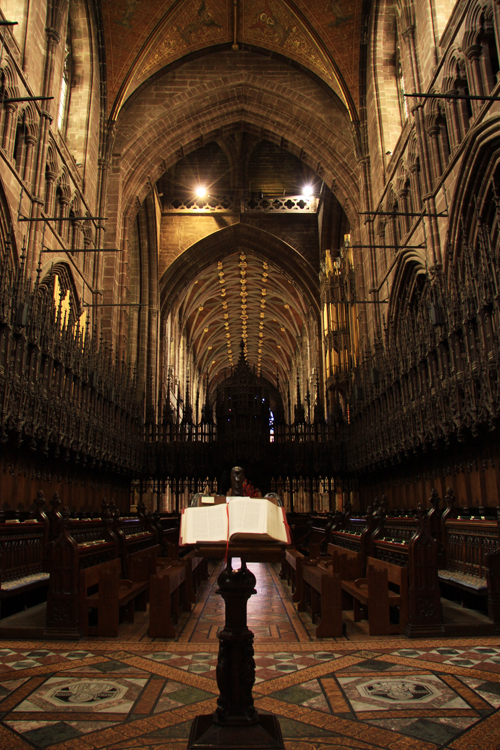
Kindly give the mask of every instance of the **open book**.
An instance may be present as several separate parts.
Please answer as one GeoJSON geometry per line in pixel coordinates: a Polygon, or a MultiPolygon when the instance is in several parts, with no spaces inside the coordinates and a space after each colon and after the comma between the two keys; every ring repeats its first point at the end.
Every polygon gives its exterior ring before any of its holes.
{"type": "Polygon", "coordinates": [[[249,540],[275,541],[290,544],[291,540],[284,510],[268,500],[245,497],[232,497],[227,504],[202,507],[188,507],[182,511],[180,531],[180,545],[195,544],[199,542],[219,542],[249,540]]]}

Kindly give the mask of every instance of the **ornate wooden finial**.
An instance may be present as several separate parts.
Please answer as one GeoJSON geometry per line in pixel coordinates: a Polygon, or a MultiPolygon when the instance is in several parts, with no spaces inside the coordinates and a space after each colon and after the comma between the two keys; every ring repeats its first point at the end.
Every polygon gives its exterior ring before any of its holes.
{"type": "Polygon", "coordinates": [[[454,508],[455,498],[453,490],[451,487],[448,487],[446,491],[445,496],[447,508],[452,509],[454,508]]]}
{"type": "Polygon", "coordinates": [[[33,501],[39,512],[40,512],[42,507],[45,503],[46,502],[43,491],[39,490],[36,497],[33,501]]]}
{"type": "MultiPolygon", "coordinates": [[[[61,504],[61,501],[57,492],[55,492],[52,499],[50,503],[53,509],[53,511],[57,513],[58,509],[61,504]]],[[[69,513],[69,508],[68,511],[69,513]]]]}
{"type": "Polygon", "coordinates": [[[112,516],[111,517],[111,513],[109,505],[106,499],[107,498],[103,498],[101,505],[101,513],[103,520],[110,520],[112,516]]]}
{"type": "Polygon", "coordinates": [[[432,507],[436,512],[439,508],[439,504],[441,500],[435,488],[434,487],[431,491],[430,497],[429,498],[429,502],[432,507]]]}

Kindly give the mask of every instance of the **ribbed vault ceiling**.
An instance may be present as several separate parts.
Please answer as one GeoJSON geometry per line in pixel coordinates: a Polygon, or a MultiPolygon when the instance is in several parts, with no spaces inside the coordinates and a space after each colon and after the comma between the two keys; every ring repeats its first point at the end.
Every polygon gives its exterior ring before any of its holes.
{"type": "Polygon", "coordinates": [[[277,370],[282,378],[288,376],[291,361],[298,342],[306,327],[307,309],[305,300],[289,279],[266,258],[242,252],[236,252],[206,268],[191,285],[185,297],[178,301],[172,312],[179,321],[181,328],[192,346],[195,360],[204,376],[207,372],[211,381],[222,379],[238,361],[241,340],[243,340],[248,363],[256,369],[256,373],[275,383],[277,370]]]}

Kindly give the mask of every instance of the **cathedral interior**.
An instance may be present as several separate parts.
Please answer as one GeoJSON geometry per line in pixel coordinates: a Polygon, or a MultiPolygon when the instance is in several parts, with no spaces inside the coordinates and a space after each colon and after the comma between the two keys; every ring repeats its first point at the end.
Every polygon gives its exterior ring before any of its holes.
{"type": "Polygon", "coordinates": [[[119,541],[147,535],[171,554],[181,514],[195,496],[227,495],[232,466],[243,466],[252,492],[282,501],[298,554],[286,567],[256,562],[259,594],[248,607],[256,638],[255,704],[263,714],[279,714],[287,750],[398,748],[500,748],[500,542],[497,521],[500,471],[500,1],[488,0],[0,0],[0,638],[0,735],[2,748],[184,749],[193,717],[215,707],[216,634],[223,615],[215,591],[219,563],[211,562],[190,616],[181,615],[174,640],[148,637],[145,620],[120,625],[120,638],[90,637],[77,598],[84,570],[106,562],[119,541]],[[372,635],[350,615],[341,637],[316,637],[315,622],[327,597],[313,594],[297,612],[299,567],[318,551],[335,560],[332,544],[386,563],[409,571],[408,612],[383,636],[372,635]],[[47,607],[45,624],[20,628],[12,592],[29,582],[32,608],[47,607]],[[83,563],[82,546],[97,545],[83,563]],[[85,697],[69,686],[83,680],[85,697]]]}

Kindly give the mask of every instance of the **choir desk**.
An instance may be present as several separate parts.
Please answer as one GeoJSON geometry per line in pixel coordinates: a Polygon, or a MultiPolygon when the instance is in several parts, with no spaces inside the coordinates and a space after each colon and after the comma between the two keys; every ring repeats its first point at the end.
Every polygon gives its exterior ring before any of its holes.
{"type": "MultiPolygon", "coordinates": [[[[255,592],[256,578],[246,566],[247,562],[283,562],[286,545],[277,543],[230,543],[228,551],[228,564],[219,575],[217,593],[221,595],[225,603],[225,626],[217,635],[220,641],[216,677],[220,694],[217,700],[217,707],[213,714],[197,716],[192,725],[187,750],[214,750],[219,747],[228,750],[285,750],[278,718],[272,715],[259,715],[254,706],[252,691],[255,679],[255,669],[253,645],[253,633],[247,628],[247,601],[255,592]],[[234,558],[241,558],[241,568],[233,571],[232,562],[234,558]]],[[[226,544],[196,544],[196,554],[210,558],[225,558],[226,544]]]]}

